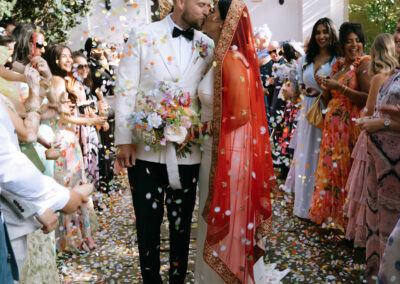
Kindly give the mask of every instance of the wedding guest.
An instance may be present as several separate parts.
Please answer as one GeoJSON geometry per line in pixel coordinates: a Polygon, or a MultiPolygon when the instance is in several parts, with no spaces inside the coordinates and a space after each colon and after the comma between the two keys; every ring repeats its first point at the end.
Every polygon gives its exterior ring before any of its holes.
{"type": "MultiPolygon", "coordinates": [[[[98,105],[103,104],[92,91],[93,84],[87,59],[83,53],[77,52],[73,53],[74,66],[72,70],[74,78],[71,80],[72,89],[77,98],[78,109],[81,117],[86,117],[91,118],[98,117],[99,115],[98,105]]],[[[97,189],[99,185],[99,162],[98,155],[99,141],[98,132],[95,125],[91,124],[79,125],[78,132],[83,153],[85,169],[89,182],[93,184],[97,189]]],[[[102,127],[108,130],[108,125],[106,121],[102,127]]]]}
{"type": "MultiPolygon", "coordinates": [[[[346,185],[346,189],[349,193],[347,198],[348,200],[344,208],[347,213],[348,222],[346,230],[346,239],[354,239],[354,243],[358,246],[365,247],[365,243],[367,235],[367,231],[365,219],[365,215],[367,194],[367,186],[368,168],[367,163],[368,159],[367,148],[367,134],[364,129],[360,134],[352,154],[353,162],[346,185]]],[[[378,94],[380,89],[384,83],[391,75],[393,71],[398,65],[398,59],[392,34],[380,34],[375,39],[370,49],[371,61],[369,72],[371,78],[370,89],[367,101],[366,106],[362,112],[360,117],[368,117],[373,115],[378,94]]]]}
{"type": "MultiPolygon", "coordinates": [[[[82,152],[76,132],[75,125],[90,124],[101,125],[104,123],[104,119],[97,117],[92,118],[80,117],[74,116],[78,109],[74,108],[71,115],[60,114],[59,118],[53,120],[52,125],[55,131],[57,140],[60,144],[61,157],[56,162],[54,170],[54,177],[61,185],[72,186],[87,182],[87,177],[84,168],[83,157],[82,152]]],[[[60,214],[60,224],[63,230],[56,230],[58,237],[57,248],[64,251],[79,253],[79,252],[93,250],[96,246],[92,236],[96,229],[97,225],[96,217],[93,208],[93,204],[90,202],[80,208],[79,213],[70,215],[60,214]]],[[[71,100],[75,105],[78,100],[77,96],[71,92],[71,78],[68,78],[71,74],[73,63],[72,54],[68,46],[61,45],[52,45],[46,50],[45,57],[48,63],[52,73],[52,89],[58,101],[67,101],[71,100]]]]}
{"type": "Polygon", "coordinates": [[[269,53],[268,52],[268,48],[272,35],[272,33],[269,28],[267,24],[262,25],[262,26],[255,28],[254,33],[255,42],[256,46],[258,61],[260,67],[268,63],[270,59],[269,53]]]}
{"type": "Polygon", "coordinates": [[[5,33],[8,34],[12,34],[13,30],[18,26],[18,22],[14,19],[13,18],[9,18],[7,19],[3,19],[0,23],[0,27],[3,27],[5,29],[5,33]]]}
{"type": "Polygon", "coordinates": [[[279,169],[282,178],[286,178],[288,173],[293,153],[293,149],[289,149],[289,144],[292,138],[296,125],[295,119],[299,110],[298,99],[296,89],[298,89],[298,80],[297,73],[298,61],[302,55],[294,47],[291,43],[285,43],[282,47],[282,56],[287,62],[284,66],[284,72],[287,77],[283,81],[282,87],[279,94],[285,102],[285,106],[283,112],[283,121],[275,128],[274,135],[274,141],[276,141],[276,147],[274,152],[273,150],[273,155],[274,167],[279,169]]]}
{"type": "Polygon", "coordinates": [[[314,24],[306,55],[299,62],[298,74],[301,102],[301,106],[296,129],[290,145],[294,150],[294,155],[291,167],[285,185],[286,190],[295,193],[294,208],[293,214],[302,218],[308,218],[309,211],[315,183],[315,173],[317,169],[318,163],[322,132],[320,129],[310,124],[306,118],[307,113],[322,91],[316,80],[316,75],[327,76],[331,71],[332,66],[336,60],[339,51],[338,46],[338,39],[335,26],[330,18],[321,18],[314,24]]]}
{"type": "MultiPolygon", "coordinates": [[[[39,89],[41,117],[39,128],[35,136],[31,141],[36,143],[30,144],[21,144],[21,148],[24,152],[40,169],[46,175],[53,177],[54,161],[47,159],[46,154],[47,149],[51,147],[51,143],[54,142],[55,136],[54,132],[48,120],[42,120],[42,118],[51,117],[57,115],[58,106],[49,104],[49,100],[55,102],[50,92],[51,77],[51,73],[45,60],[40,57],[44,52],[45,41],[42,33],[32,25],[28,24],[21,24],[14,30],[13,35],[16,40],[15,44],[16,48],[13,57],[18,58],[19,62],[12,62],[12,66],[16,66],[23,70],[27,64],[35,65],[43,74],[40,79],[40,89],[39,89]]],[[[58,272],[56,264],[56,259],[55,250],[53,246],[55,242],[55,233],[48,234],[44,234],[39,230],[31,231],[25,237],[27,241],[27,254],[25,264],[20,271],[20,282],[25,283],[30,280],[39,282],[48,281],[58,281],[58,272]],[[38,253],[43,256],[38,258],[38,253]]],[[[27,85],[20,82],[17,86],[20,99],[28,101],[25,94],[27,85]]],[[[24,110],[19,108],[15,102],[14,102],[19,114],[24,116],[24,110]]],[[[32,127],[28,127],[27,131],[32,131],[32,127]]],[[[21,139],[20,142],[26,142],[21,139]]]]}
{"type": "Polygon", "coordinates": [[[392,120],[378,109],[382,105],[396,105],[400,104],[400,73],[398,68],[394,73],[383,85],[378,95],[376,107],[378,108],[374,113],[372,117],[365,117],[359,120],[360,128],[368,132],[367,148],[369,157],[368,162],[367,198],[366,219],[368,233],[366,242],[367,276],[368,281],[372,283],[375,276],[377,275],[381,257],[390,234],[394,228],[400,216],[400,206],[399,193],[400,185],[399,181],[400,175],[396,167],[399,161],[397,148],[392,145],[399,145],[400,141],[400,124],[397,120],[392,120]]]}
{"type": "MultiPolygon", "coordinates": [[[[103,47],[103,43],[97,38],[88,38],[85,44],[85,49],[88,58],[93,84],[93,90],[100,89],[105,101],[107,101],[110,106],[114,105],[114,92],[115,78],[112,70],[110,70],[103,47]]],[[[115,149],[114,144],[114,132],[115,128],[114,113],[115,109],[110,108],[109,118],[108,119],[109,128],[106,132],[103,128],[99,131],[100,135],[99,156],[99,166],[100,190],[103,192],[109,193],[112,188],[108,185],[113,178],[114,174],[115,149]]]]}
{"type": "Polygon", "coordinates": [[[272,107],[273,97],[275,89],[275,80],[273,74],[274,69],[273,68],[273,64],[282,64],[286,61],[279,55],[280,49],[280,44],[276,41],[271,41],[268,46],[268,53],[271,59],[267,64],[260,66],[261,79],[265,90],[265,101],[267,110],[267,114],[272,117],[274,117],[272,113],[272,107]]]}
{"type": "MultiPolygon", "coordinates": [[[[55,182],[52,178],[42,175],[32,163],[19,149],[17,134],[15,132],[14,124],[9,115],[12,111],[6,109],[6,105],[3,100],[0,103],[0,139],[2,142],[2,147],[0,147],[0,193],[3,197],[10,198],[9,202],[19,204],[19,214],[26,218],[34,216],[38,216],[36,219],[43,225],[42,229],[46,234],[55,229],[57,225],[57,217],[53,211],[61,210],[67,214],[73,213],[83,202],[87,202],[87,198],[74,190],[68,190],[55,182]]],[[[2,269],[0,275],[0,283],[13,283],[13,279],[18,281],[18,268],[14,256],[13,250],[9,244],[7,230],[4,223],[3,212],[0,211],[1,228],[0,229],[0,262],[2,269]]],[[[16,252],[21,261],[18,265],[20,267],[26,253],[26,243],[21,242],[16,252]]],[[[20,120],[16,125],[21,125],[28,122],[20,120]]],[[[31,112],[33,116],[39,117],[39,113],[31,112]]],[[[19,218],[21,227],[23,219],[19,218]]],[[[28,116],[27,120],[31,120],[28,116]]]]}
{"type": "Polygon", "coordinates": [[[387,242],[382,258],[379,270],[378,279],[377,283],[387,283],[394,282],[400,278],[400,270],[398,268],[400,261],[400,218],[398,223],[390,235],[387,242]]]}
{"type": "Polygon", "coordinates": [[[345,187],[351,167],[351,154],[360,132],[355,122],[367,100],[370,83],[370,78],[368,71],[370,60],[369,56],[364,55],[364,47],[365,41],[361,25],[357,23],[346,22],[341,25],[339,32],[340,45],[343,51],[344,58],[336,61],[331,70],[330,78],[317,76],[317,80],[322,87],[322,99],[327,108],[325,115],[320,153],[313,197],[309,217],[313,221],[319,224],[323,223],[328,224],[332,223],[338,226],[346,226],[343,208],[347,195],[345,187]]]}
{"type": "MultiPolygon", "coordinates": [[[[400,123],[397,109],[400,104],[400,70],[398,67],[381,88],[378,95],[374,113],[372,117],[365,117],[359,120],[359,126],[368,133],[367,147],[368,155],[367,203],[366,214],[367,233],[366,248],[366,254],[367,266],[366,271],[368,283],[374,283],[377,275],[382,256],[390,234],[395,227],[397,222],[400,217],[400,174],[398,168],[400,162],[398,154],[398,146],[400,142],[400,123]]],[[[396,52],[400,51],[399,47],[400,35],[400,19],[395,30],[396,52]]]]}

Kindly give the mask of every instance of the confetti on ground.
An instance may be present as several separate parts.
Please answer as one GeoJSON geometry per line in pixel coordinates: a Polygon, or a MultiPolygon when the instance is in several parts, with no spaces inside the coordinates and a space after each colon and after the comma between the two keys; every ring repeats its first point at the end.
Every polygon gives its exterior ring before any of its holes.
{"type": "MultiPolygon", "coordinates": [[[[355,248],[352,243],[343,239],[345,235],[341,231],[329,229],[323,229],[311,222],[292,216],[292,204],[288,202],[290,196],[277,188],[273,192],[274,200],[273,205],[274,221],[273,230],[267,240],[267,253],[265,257],[265,262],[274,264],[267,265],[266,269],[277,269],[284,273],[288,273],[280,282],[284,283],[365,283],[365,249],[355,248]]],[[[99,248],[87,253],[79,255],[71,255],[58,253],[58,265],[61,280],[65,283],[142,283],[140,273],[139,256],[136,244],[135,219],[130,193],[127,186],[127,180],[121,177],[114,181],[116,189],[110,196],[105,198],[109,207],[98,213],[100,229],[95,238],[99,248]]],[[[161,261],[161,275],[166,283],[169,265],[168,260],[169,247],[168,240],[168,226],[166,218],[162,228],[161,261]]],[[[189,256],[188,274],[186,283],[194,283],[194,266],[196,242],[194,237],[197,229],[196,217],[197,210],[193,217],[192,235],[189,256]]]]}
{"type": "Polygon", "coordinates": [[[285,192],[280,190],[278,185],[273,192],[274,199],[273,206],[274,221],[273,222],[273,232],[271,233],[267,242],[267,253],[265,257],[265,262],[278,263],[277,268],[281,270],[289,268],[291,272],[282,280],[282,283],[365,283],[365,249],[361,248],[356,248],[351,241],[344,239],[344,234],[341,230],[325,229],[308,220],[298,218],[293,216],[293,204],[289,202],[292,198],[285,192]]]}

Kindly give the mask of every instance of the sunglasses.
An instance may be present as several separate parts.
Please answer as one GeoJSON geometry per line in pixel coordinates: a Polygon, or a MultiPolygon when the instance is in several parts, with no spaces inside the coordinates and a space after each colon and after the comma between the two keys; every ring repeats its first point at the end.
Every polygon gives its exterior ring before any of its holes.
{"type": "Polygon", "coordinates": [[[86,65],[79,65],[78,64],[77,69],[83,70],[81,69],[87,68],[85,69],[89,69],[89,68],[88,64],[84,64],[86,65]]]}
{"type": "Polygon", "coordinates": [[[273,49],[273,50],[267,52],[270,53],[277,53],[277,49],[273,49]]]}
{"type": "Polygon", "coordinates": [[[46,43],[36,42],[36,47],[37,49],[41,49],[45,47],[46,45],[46,43]]]}

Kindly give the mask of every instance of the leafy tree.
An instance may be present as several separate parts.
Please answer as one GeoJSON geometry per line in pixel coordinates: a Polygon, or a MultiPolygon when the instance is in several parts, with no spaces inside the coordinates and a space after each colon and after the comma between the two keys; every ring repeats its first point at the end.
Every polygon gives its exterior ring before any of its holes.
{"type": "Polygon", "coordinates": [[[10,1],[4,0],[0,0],[0,19],[4,18],[2,17],[7,17],[11,16],[11,12],[15,4],[16,0],[10,1]]]}
{"type": "MultiPolygon", "coordinates": [[[[31,23],[41,28],[47,40],[54,42],[65,42],[69,37],[69,33],[70,29],[81,23],[81,19],[90,11],[92,0],[32,0],[28,1],[24,0],[14,0],[15,4],[14,6],[9,14],[4,13],[4,15],[9,16],[20,22],[31,23]]],[[[3,12],[3,8],[1,5],[0,8],[3,12]]],[[[7,2],[4,0],[0,0],[2,2],[7,2]]],[[[1,12],[0,16],[4,16],[1,12]]]]}
{"type": "Polygon", "coordinates": [[[400,0],[367,0],[364,5],[360,4],[350,4],[350,12],[355,13],[360,11],[365,10],[369,21],[373,22],[379,26],[382,33],[393,33],[397,25],[397,23],[400,18],[400,0]]]}
{"type": "Polygon", "coordinates": [[[367,33],[367,49],[371,45],[373,40],[378,33],[393,33],[397,25],[397,23],[400,18],[400,0],[368,0],[360,1],[362,0],[355,1],[353,0],[349,6],[350,20],[362,21],[364,28],[367,27],[366,31],[367,33]]]}

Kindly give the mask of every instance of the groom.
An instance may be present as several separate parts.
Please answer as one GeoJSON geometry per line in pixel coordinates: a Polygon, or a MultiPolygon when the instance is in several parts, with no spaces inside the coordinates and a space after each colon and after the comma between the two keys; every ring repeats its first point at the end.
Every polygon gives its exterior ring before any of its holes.
{"type": "Polygon", "coordinates": [[[161,21],[145,26],[141,26],[131,33],[127,42],[117,75],[116,92],[116,131],[117,159],[122,167],[127,167],[134,205],[141,270],[144,283],[153,284],[163,283],[160,276],[160,228],[164,212],[164,201],[167,208],[169,224],[170,242],[170,260],[169,283],[184,283],[187,267],[191,220],[195,202],[197,182],[201,155],[198,144],[191,147],[192,153],[183,158],[177,158],[178,168],[181,188],[172,189],[171,185],[176,183],[168,173],[171,161],[165,149],[155,152],[145,145],[138,135],[133,131],[126,119],[128,115],[140,110],[142,106],[138,102],[138,91],[144,92],[156,89],[159,81],[177,85],[185,91],[190,93],[192,108],[198,109],[199,103],[196,94],[198,84],[212,60],[213,52],[213,41],[199,31],[209,11],[209,0],[174,0],[174,11],[161,21]]]}

